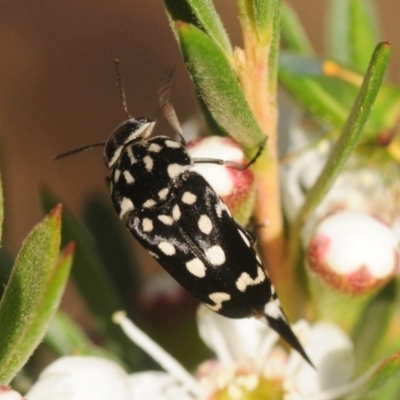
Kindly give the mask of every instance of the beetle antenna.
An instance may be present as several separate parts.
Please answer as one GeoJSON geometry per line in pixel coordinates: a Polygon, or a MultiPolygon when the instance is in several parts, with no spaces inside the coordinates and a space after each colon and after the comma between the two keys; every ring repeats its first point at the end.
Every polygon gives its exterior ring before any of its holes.
{"type": "Polygon", "coordinates": [[[58,155],[53,158],[53,161],[62,158],[81,152],[97,147],[104,146],[105,144],[103,141],[102,143],[98,143],[82,146],[84,147],[77,148],[64,153],[58,155]]]}
{"type": "Polygon", "coordinates": [[[170,101],[170,96],[173,76],[175,71],[175,67],[165,71],[162,75],[158,86],[158,90],[159,104],[163,115],[169,123],[175,132],[179,135],[181,143],[185,145],[185,141],[183,135],[182,128],[175,111],[170,101]]]}
{"type": "Polygon", "coordinates": [[[117,81],[116,84],[118,88],[121,100],[123,105],[124,111],[128,118],[132,117],[129,112],[128,109],[126,99],[126,93],[124,87],[123,82],[120,65],[120,60],[116,58],[115,57],[114,62],[116,77],[117,81]]]}

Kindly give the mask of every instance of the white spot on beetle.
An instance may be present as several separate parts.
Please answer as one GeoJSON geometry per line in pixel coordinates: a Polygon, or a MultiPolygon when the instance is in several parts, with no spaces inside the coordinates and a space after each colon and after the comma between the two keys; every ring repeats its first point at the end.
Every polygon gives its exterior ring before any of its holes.
{"type": "Polygon", "coordinates": [[[154,163],[152,158],[149,156],[145,156],[143,159],[143,161],[145,165],[146,170],[149,172],[151,172],[153,168],[154,163]]]}
{"type": "Polygon", "coordinates": [[[208,235],[211,231],[213,227],[212,222],[208,216],[206,215],[201,215],[198,221],[198,226],[201,232],[202,232],[208,235]]]}
{"type": "Polygon", "coordinates": [[[169,191],[168,187],[163,189],[158,192],[158,195],[161,200],[165,200],[167,198],[169,191]]]}
{"type": "Polygon", "coordinates": [[[156,153],[159,153],[161,150],[161,146],[155,143],[153,143],[148,147],[148,151],[156,153]]]}
{"type": "Polygon", "coordinates": [[[174,221],[172,217],[167,215],[159,215],[158,218],[160,221],[166,225],[172,225],[174,221]]]}
{"type": "Polygon", "coordinates": [[[127,170],[126,169],[123,173],[125,180],[128,184],[132,184],[136,181],[135,180],[131,173],[127,170]]]}
{"type": "Polygon", "coordinates": [[[130,146],[126,148],[126,151],[130,160],[131,165],[135,164],[137,161],[133,154],[132,147],[131,148],[130,146]]]}
{"type": "Polygon", "coordinates": [[[206,268],[203,262],[198,258],[195,258],[190,261],[186,262],[186,267],[190,273],[197,277],[202,278],[206,275],[206,268]]]}
{"type": "Polygon", "coordinates": [[[181,146],[181,144],[179,142],[171,140],[166,140],[165,143],[166,146],[170,148],[180,148],[181,146]]]}
{"type": "Polygon", "coordinates": [[[124,197],[121,202],[120,205],[121,210],[119,215],[121,219],[125,216],[124,215],[130,212],[134,209],[134,206],[132,202],[129,198],[125,197],[124,197]]]}
{"type": "Polygon", "coordinates": [[[240,292],[245,292],[248,286],[253,286],[263,282],[266,278],[266,275],[264,271],[261,267],[258,267],[257,272],[257,276],[255,279],[251,278],[249,274],[245,272],[242,273],[239,277],[236,282],[236,286],[240,292]]]}
{"type": "Polygon", "coordinates": [[[121,170],[117,168],[114,171],[114,178],[113,176],[114,182],[118,182],[119,179],[121,174],[121,170]]]}
{"type": "Polygon", "coordinates": [[[149,199],[143,203],[143,208],[151,208],[155,206],[156,204],[156,203],[153,199],[149,199]]]}
{"type": "Polygon", "coordinates": [[[221,247],[217,245],[215,245],[206,250],[205,253],[207,259],[213,266],[217,266],[222,265],[225,261],[226,260],[225,253],[221,247]]]}
{"type": "Polygon", "coordinates": [[[221,218],[222,216],[223,206],[221,202],[218,202],[215,206],[216,212],[218,217],[221,218]]]}
{"type": "Polygon", "coordinates": [[[176,222],[177,221],[179,220],[181,216],[181,212],[179,206],[177,205],[176,204],[173,208],[172,213],[173,218],[176,222]]]}
{"type": "Polygon", "coordinates": [[[172,179],[173,179],[180,175],[188,169],[188,166],[184,166],[174,163],[169,165],[168,164],[167,170],[168,176],[172,179]]]}
{"type": "Polygon", "coordinates": [[[267,303],[264,308],[264,311],[266,315],[276,320],[282,319],[286,322],[286,319],[281,310],[279,303],[276,299],[271,298],[267,303]]]}
{"type": "Polygon", "coordinates": [[[144,218],[142,222],[142,228],[144,232],[151,232],[153,229],[153,224],[152,220],[148,218],[144,218]]]}
{"type": "Polygon", "coordinates": [[[170,256],[174,255],[176,253],[176,249],[175,248],[171,243],[167,242],[160,242],[158,245],[158,247],[165,255],[170,256]]]}
{"type": "Polygon", "coordinates": [[[182,202],[186,204],[191,205],[195,203],[197,199],[197,196],[192,193],[188,191],[184,193],[182,197],[182,202]]]}
{"type": "Polygon", "coordinates": [[[228,293],[220,292],[216,292],[209,295],[210,300],[212,300],[215,304],[216,305],[212,305],[206,304],[208,308],[210,308],[212,310],[217,312],[218,311],[222,308],[222,303],[231,299],[231,297],[228,293]]]}

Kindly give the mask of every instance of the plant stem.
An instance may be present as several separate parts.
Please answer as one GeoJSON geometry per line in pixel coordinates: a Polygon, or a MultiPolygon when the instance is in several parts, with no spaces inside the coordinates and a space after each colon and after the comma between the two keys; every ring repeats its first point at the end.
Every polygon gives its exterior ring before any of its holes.
{"type": "Polygon", "coordinates": [[[268,225],[258,230],[258,242],[262,257],[267,267],[271,279],[286,310],[290,307],[290,300],[289,295],[293,292],[294,282],[292,274],[294,269],[285,268],[285,243],[280,196],[279,179],[279,165],[277,145],[277,121],[278,115],[276,95],[276,81],[275,69],[271,65],[271,52],[276,51],[274,47],[276,38],[276,33],[271,30],[269,35],[264,35],[261,40],[251,23],[246,4],[239,2],[239,11],[243,34],[244,50],[236,50],[235,55],[238,75],[248,102],[263,132],[268,136],[267,147],[267,156],[258,162],[254,170],[257,186],[257,192],[255,213],[257,222],[268,225]]]}

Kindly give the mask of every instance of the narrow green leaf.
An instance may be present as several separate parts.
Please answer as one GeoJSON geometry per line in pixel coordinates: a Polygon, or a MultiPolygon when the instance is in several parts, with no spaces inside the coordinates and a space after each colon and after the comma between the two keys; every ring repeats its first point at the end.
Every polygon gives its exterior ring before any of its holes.
{"type": "MultiPolygon", "coordinates": [[[[281,24],[280,19],[280,0],[237,0],[240,21],[242,28],[245,54],[251,58],[255,56],[253,53],[265,54],[268,59],[267,68],[265,69],[268,74],[268,88],[264,88],[272,95],[276,93],[277,78],[278,58],[280,34],[281,24]]],[[[264,63],[261,58],[257,61],[264,63]]]]}
{"type": "MultiPolygon", "coordinates": [[[[325,75],[323,68],[324,62],[315,57],[303,56],[281,52],[279,77],[282,84],[296,99],[305,108],[311,113],[329,123],[335,128],[341,129],[353,104],[358,92],[358,86],[338,78],[325,75]]],[[[390,130],[397,126],[400,115],[400,89],[384,82],[380,90],[370,116],[368,124],[365,128],[364,139],[370,138],[374,139],[384,131],[390,130]]],[[[351,74],[356,74],[350,70],[344,70],[351,74]]]]}
{"type": "Polygon", "coordinates": [[[377,13],[370,0],[352,0],[350,6],[350,12],[349,41],[351,53],[351,66],[360,71],[364,71],[368,64],[371,53],[380,39],[378,32],[376,17],[377,13]]]}
{"type": "Polygon", "coordinates": [[[243,147],[249,157],[262,141],[264,136],[247,102],[237,78],[226,57],[210,38],[204,32],[193,26],[185,23],[178,23],[178,30],[183,54],[190,74],[202,99],[219,125],[243,147]]]}
{"type": "Polygon", "coordinates": [[[61,206],[57,206],[47,217],[33,229],[25,241],[18,255],[9,281],[0,304],[0,384],[7,384],[23,366],[44,336],[50,320],[57,308],[67,280],[72,257],[72,248],[68,247],[57,264],[57,259],[59,254],[61,222],[61,206]]]}
{"type": "MultiPolygon", "coordinates": [[[[239,17],[243,30],[248,32],[252,31],[257,38],[257,40],[263,44],[267,44],[271,42],[272,37],[274,33],[275,22],[276,16],[280,14],[280,0],[237,0],[237,2],[239,17]]],[[[278,36],[279,32],[277,32],[278,36]]]]}
{"type": "Polygon", "coordinates": [[[280,12],[280,0],[252,0],[254,11],[254,19],[258,34],[261,39],[264,36],[271,36],[272,31],[275,25],[274,20],[275,22],[276,17],[280,12]]]}
{"type": "Polygon", "coordinates": [[[124,225],[116,216],[115,212],[111,207],[111,202],[103,199],[101,195],[95,194],[85,203],[83,217],[85,223],[94,239],[94,244],[106,270],[124,303],[123,309],[130,309],[132,306],[132,293],[137,292],[139,285],[139,267],[137,262],[133,256],[133,241],[131,236],[127,237],[127,232],[124,225]]]}
{"type": "MultiPolygon", "coordinates": [[[[390,45],[386,42],[378,44],[374,52],[371,61],[361,87],[342,132],[339,138],[335,144],[321,173],[313,187],[308,193],[306,199],[297,216],[292,227],[291,234],[291,257],[298,257],[298,239],[304,223],[320,202],[330,188],[346,162],[357,143],[362,133],[376,98],[386,70],[391,50],[390,45]]],[[[292,265],[298,265],[294,261],[292,265]]]]}
{"type": "Polygon", "coordinates": [[[295,53],[305,55],[309,55],[313,54],[313,49],[308,37],[297,15],[291,6],[286,2],[282,2],[281,9],[281,35],[285,48],[295,53]]]}
{"type": "MultiPolygon", "coordinates": [[[[94,249],[94,245],[91,237],[87,229],[80,224],[68,211],[64,210],[63,215],[63,224],[62,235],[63,241],[68,240],[76,243],[76,250],[72,272],[72,276],[87,306],[96,322],[97,327],[103,335],[108,346],[118,354],[118,356],[128,363],[134,361],[134,354],[130,352],[132,347],[126,337],[122,334],[120,329],[111,321],[112,314],[116,311],[123,309],[123,303],[120,296],[107,273],[103,264],[94,249]]],[[[45,210],[51,208],[58,200],[48,190],[44,189],[41,194],[41,198],[42,204],[45,210]]]]}
{"type": "Polygon", "coordinates": [[[304,107],[309,110],[315,115],[330,123],[335,127],[341,128],[347,118],[349,111],[357,93],[357,88],[346,83],[338,79],[334,79],[323,75],[322,66],[322,61],[316,58],[299,56],[283,53],[280,58],[279,80],[282,84],[299,102],[304,107]]]}
{"type": "Polygon", "coordinates": [[[46,334],[44,342],[55,352],[58,357],[74,354],[87,355],[92,355],[101,357],[111,359],[122,365],[122,361],[119,359],[112,353],[104,349],[93,344],[93,343],[84,331],[67,315],[59,311],[55,315],[46,334]]]}
{"type": "Polygon", "coordinates": [[[372,111],[370,123],[368,125],[369,136],[374,137],[384,131],[390,130],[394,128],[397,128],[400,117],[400,88],[387,84],[383,84],[377,98],[372,111]]]}
{"type": "MultiPolygon", "coordinates": [[[[220,47],[220,48],[228,58],[232,55],[232,49],[230,41],[219,16],[211,0],[185,0],[181,1],[171,0],[164,0],[165,5],[170,19],[175,22],[182,21],[194,25],[203,30],[213,39],[214,43],[220,47]]],[[[175,30],[174,25],[173,28],[175,30]]]]}
{"type": "Polygon", "coordinates": [[[270,38],[269,44],[270,48],[268,62],[268,73],[269,91],[271,94],[275,94],[277,89],[278,79],[278,62],[280,47],[281,18],[280,0],[273,2],[269,1],[273,12],[273,16],[271,30],[268,35],[270,38]]]}
{"type": "Polygon", "coordinates": [[[400,351],[384,361],[375,369],[371,375],[363,385],[352,395],[346,398],[349,400],[363,400],[375,398],[378,399],[386,399],[386,397],[381,397],[380,394],[381,390],[389,383],[399,379],[400,373],[400,351]]]}
{"type": "Polygon", "coordinates": [[[345,65],[351,65],[351,55],[349,37],[348,38],[349,16],[348,10],[350,0],[330,0],[327,18],[327,22],[325,25],[327,29],[325,37],[327,53],[326,56],[345,65]]]}
{"type": "Polygon", "coordinates": [[[238,0],[236,1],[237,5],[239,18],[243,33],[246,32],[251,31],[252,33],[257,32],[256,29],[253,5],[251,1],[252,0],[238,0]]]}
{"type": "Polygon", "coordinates": [[[377,12],[371,0],[332,0],[330,6],[328,29],[328,47],[329,51],[328,55],[337,61],[341,62],[355,69],[360,72],[364,71],[368,64],[372,51],[380,39],[379,31],[377,21],[377,12]]]}
{"type": "Polygon", "coordinates": [[[396,284],[393,280],[388,284],[367,304],[362,312],[359,316],[356,326],[352,335],[352,340],[355,345],[356,370],[359,370],[366,365],[370,365],[374,362],[380,347],[381,342],[385,335],[393,314],[394,310],[396,295],[396,284]]]}

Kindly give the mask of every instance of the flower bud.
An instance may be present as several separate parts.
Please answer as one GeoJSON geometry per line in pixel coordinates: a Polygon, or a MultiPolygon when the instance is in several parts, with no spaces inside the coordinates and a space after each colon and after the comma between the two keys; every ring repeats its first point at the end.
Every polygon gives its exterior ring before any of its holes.
{"type": "MultiPolygon", "coordinates": [[[[255,199],[255,192],[254,175],[250,168],[245,170],[238,169],[231,165],[220,165],[213,163],[197,163],[193,169],[204,177],[230,209],[236,220],[243,224],[248,223],[253,211],[255,199]]],[[[201,138],[189,143],[187,147],[190,155],[194,159],[199,158],[216,159],[226,161],[234,162],[245,166],[247,161],[241,148],[233,139],[227,137],[211,136],[212,137],[201,138]]]]}
{"type": "Polygon", "coordinates": [[[329,286],[335,289],[349,294],[356,295],[368,293],[387,282],[395,273],[398,267],[399,257],[396,238],[393,232],[389,227],[370,215],[348,210],[337,212],[326,217],[319,223],[308,245],[307,252],[307,257],[310,268],[329,286]]]}
{"type": "Polygon", "coordinates": [[[9,387],[4,385],[0,385],[0,400],[23,400],[23,397],[17,392],[13,390],[9,387]]]}

